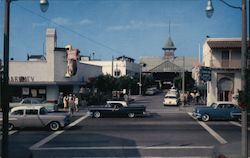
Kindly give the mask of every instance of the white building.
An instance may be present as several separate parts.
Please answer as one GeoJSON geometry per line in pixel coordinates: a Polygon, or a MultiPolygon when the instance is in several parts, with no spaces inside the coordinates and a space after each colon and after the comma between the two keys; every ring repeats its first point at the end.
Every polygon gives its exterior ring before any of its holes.
{"type": "Polygon", "coordinates": [[[107,61],[93,60],[89,60],[85,58],[83,59],[85,60],[81,60],[80,63],[94,65],[103,67],[102,68],[102,72],[105,76],[107,74],[115,77],[119,77],[127,75],[128,76],[133,76],[137,74],[139,74],[140,70],[140,64],[136,63],[134,63],[134,59],[125,56],[121,56],[113,60],[107,61]]]}
{"type": "Polygon", "coordinates": [[[208,38],[205,42],[203,46],[203,65],[211,68],[211,81],[208,82],[207,91],[207,102],[208,106],[211,102],[218,101],[228,101],[237,102],[236,96],[238,95],[238,90],[241,90],[241,38],[208,38]]]}
{"type": "Polygon", "coordinates": [[[48,28],[46,34],[46,57],[36,56],[32,56],[26,61],[10,61],[9,66],[9,76],[10,92],[10,96],[15,97],[43,97],[47,99],[47,101],[53,102],[57,101],[60,92],[67,93],[78,93],[81,86],[83,86],[87,82],[89,78],[99,76],[102,72],[102,67],[94,65],[90,65],[86,63],[81,63],[77,60],[77,72],[75,76],[69,77],[65,77],[66,70],[67,68],[66,49],[57,47],[57,39],[56,30],[52,28],[48,28]]]}

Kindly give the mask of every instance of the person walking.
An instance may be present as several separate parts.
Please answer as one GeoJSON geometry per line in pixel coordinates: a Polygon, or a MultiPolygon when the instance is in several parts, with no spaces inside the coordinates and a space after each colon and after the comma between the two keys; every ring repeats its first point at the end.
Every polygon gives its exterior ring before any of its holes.
{"type": "Polygon", "coordinates": [[[68,102],[69,112],[72,116],[74,112],[74,99],[71,93],[69,96],[68,102]]]}
{"type": "Polygon", "coordinates": [[[79,111],[78,107],[79,101],[78,97],[74,95],[74,101],[75,111],[78,112],[79,111]]]}

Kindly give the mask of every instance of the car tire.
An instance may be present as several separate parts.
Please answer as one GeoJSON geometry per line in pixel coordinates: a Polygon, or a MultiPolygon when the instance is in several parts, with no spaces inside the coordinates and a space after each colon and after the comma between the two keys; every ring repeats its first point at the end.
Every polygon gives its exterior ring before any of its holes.
{"type": "Polygon", "coordinates": [[[210,116],[207,114],[203,114],[201,118],[202,121],[206,122],[210,120],[210,116]]]}
{"type": "Polygon", "coordinates": [[[128,113],[128,117],[130,118],[134,118],[135,116],[135,114],[133,113],[128,113]]]}
{"type": "Polygon", "coordinates": [[[59,122],[54,121],[49,124],[49,129],[52,131],[56,131],[60,129],[60,125],[59,122]]]}
{"type": "Polygon", "coordinates": [[[101,113],[99,111],[95,111],[93,114],[93,117],[98,118],[102,117],[101,116],[101,113]]]}
{"type": "Polygon", "coordinates": [[[8,130],[10,131],[14,129],[14,125],[10,123],[8,125],[8,130]]]}

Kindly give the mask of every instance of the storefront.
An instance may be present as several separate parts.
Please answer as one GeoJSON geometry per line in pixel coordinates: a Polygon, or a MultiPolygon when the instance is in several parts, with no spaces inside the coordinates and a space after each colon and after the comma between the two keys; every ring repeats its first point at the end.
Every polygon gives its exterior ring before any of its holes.
{"type": "Polygon", "coordinates": [[[9,78],[10,90],[9,89],[10,97],[10,101],[18,101],[22,98],[29,97],[36,97],[43,98],[50,102],[56,102],[61,94],[66,95],[70,93],[79,93],[80,88],[87,83],[89,78],[98,77],[102,72],[102,68],[99,66],[84,64],[79,62],[78,58],[80,51],[72,48],[72,46],[64,48],[57,47],[57,40],[56,29],[47,29],[46,36],[46,55],[42,58],[39,56],[34,56],[28,57],[26,61],[17,61],[13,60],[9,62],[9,66],[10,70],[9,78]]]}

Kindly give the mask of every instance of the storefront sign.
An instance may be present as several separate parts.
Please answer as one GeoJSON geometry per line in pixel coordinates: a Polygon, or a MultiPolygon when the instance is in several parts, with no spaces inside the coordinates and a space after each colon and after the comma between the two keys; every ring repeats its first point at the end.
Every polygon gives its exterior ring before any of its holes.
{"type": "Polygon", "coordinates": [[[35,81],[35,77],[33,76],[11,76],[10,78],[10,82],[34,82],[35,81]]]}

